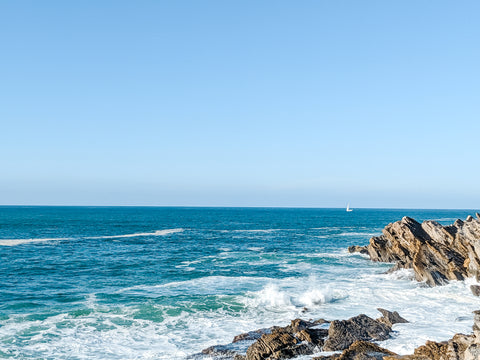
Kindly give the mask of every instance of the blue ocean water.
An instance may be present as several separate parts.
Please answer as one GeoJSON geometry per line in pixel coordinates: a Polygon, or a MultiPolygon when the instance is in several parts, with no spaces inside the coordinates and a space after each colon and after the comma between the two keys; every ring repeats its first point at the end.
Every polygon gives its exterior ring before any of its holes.
{"type": "Polygon", "coordinates": [[[362,313],[376,317],[377,306],[398,311],[412,323],[397,325],[394,337],[385,346],[404,354],[427,339],[444,340],[456,332],[469,332],[471,325],[470,312],[480,307],[467,288],[472,281],[454,283],[440,288],[427,288],[413,281],[408,271],[385,275],[389,265],[373,263],[358,254],[349,254],[345,249],[351,245],[366,245],[371,236],[380,234],[384,226],[407,215],[419,220],[433,219],[445,224],[472,214],[474,210],[417,210],[357,209],[349,213],[342,209],[223,208],[120,207],[0,207],[0,357],[20,359],[184,359],[211,345],[230,342],[236,334],[266,326],[284,325],[294,318],[345,318],[362,313]],[[432,331],[432,321],[439,325],[432,331]]]}

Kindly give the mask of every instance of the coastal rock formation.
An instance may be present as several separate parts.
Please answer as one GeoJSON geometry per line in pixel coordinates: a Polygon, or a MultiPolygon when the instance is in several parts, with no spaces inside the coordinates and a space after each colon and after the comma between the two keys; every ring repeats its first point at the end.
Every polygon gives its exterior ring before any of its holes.
{"type": "Polygon", "coordinates": [[[383,356],[384,360],[480,360],[480,311],[475,311],[473,330],[473,334],[469,335],[457,334],[451,339],[447,341],[438,343],[428,340],[426,344],[415,349],[414,354],[405,356],[393,355],[383,356]]]}
{"type": "Polygon", "coordinates": [[[382,317],[381,317],[377,319],[376,320],[385,324],[390,327],[397,323],[408,323],[408,321],[399,315],[397,311],[391,312],[389,311],[381,308],[377,308],[378,311],[382,313],[382,317]]]}
{"type": "Polygon", "coordinates": [[[346,349],[356,341],[363,340],[385,340],[388,338],[391,331],[391,327],[382,322],[373,319],[363,314],[362,314],[347,320],[337,320],[332,322],[328,332],[328,336],[323,347],[323,351],[334,351],[346,349]]]}
{"type": "MultiPolygon", "coordinates": [[[[367,341],[388,339],[394,323],[407,322],[398,313],[378,308],[383,315],[375,320],[363,314],[351,318],[347,320],[336,320],[331,322],[321,319],[314,321],[308,321],[300,319],[292,320],[290,325],[283,327],[275,326],[271,328],[252,331],[235,336],[232,343],[225,345],[216,345],[203,350],[200,354],[191,355],[190,359],[207,359],[260,360],[273,360],[294,358],[300,355],[310,355],[320,351],[339,351],[350,349],[341,360],[353,359],[358,360],[378,359],[378,355],[374,344],[369,345],[367,341]],[[376,357],[371,357],[373,353],[376,357]]],[[[378,353],[394,355],[387,350],[378,353]]],[[[337,360],[336,356],[330,360],[337,360]]],[[[339,353],[334,356],[343,355],[339,353]]]]}
{"type": "Polygon", "coordinates": [[[385,227],[381,236],[371,238],[370,243],[366,248],[360,247],[349,247],[350,252],[362,252],[367,251],[372,261],[396,263],[393,270],[405,268],[414,270],[416,280],[420,281],[432,286],[445,284],[448,280],[463,280],[468,277],[475,277],[480,280],[480,214],[476,213],[476,218],[468,216],[466,221],[456,220],[454,224],[445,227],[434,221],[425,221],[421,224],[413,219],[406,216],[399,221],[390,224],[385,227]]]}
{"type": "Polygon", "coordinates": [[[288,359],[299,355],[312,354],[322,346],[324,342],[324,338],[328,335],[328,330],[316,327],[328,321],[322,319],[312,322],[299,319],[295,319],[287,327],[275,327],[271,334],[264,334],[247,349],[245,360],[282,359],[288,359]]]}

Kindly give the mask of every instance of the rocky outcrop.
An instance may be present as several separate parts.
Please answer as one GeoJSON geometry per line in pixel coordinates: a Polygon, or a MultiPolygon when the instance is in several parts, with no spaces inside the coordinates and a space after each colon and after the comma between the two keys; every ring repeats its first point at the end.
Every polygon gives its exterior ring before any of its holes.
{"type": "Polygon", "coordinates": [[[300,319],[295,319],[287,327],[275,327],[271,334],[264,334],[246,350],[246,360],[282,359],[286,359],[301,355],[312,354],[323,346],[324,340],[328,333],[328,329],[318,328],[320,324],[329,323],[323,319],[313,322],[300,319]]]}
{"type": "Polygon", "coordinates": [[[414,354],[405,356],[393,355],[383,356],[384,360],[480,360],[480,311],[476,311],[474,317],[473,334],[469,335],[457,334],[451,339],[447,341],[438,343],[428,340],[426,344],[415,349],[414,354]]]}
{"type": "MultiPolygon", "coordinates": [[[[406,216],[399,221],[390,224],[385,227],[381,236],[370,238],[370,244],[366,247],[369,257],[374,261],[395,263],[394,270],[404,268],[414,270],[416,280],[420,281],[432,286],[445,284],[448,280],[462,280],[468,277],[475,277],[480,280],[480,214],[476,213],[476,218],[468,216],[466,221],[456,220],[454,224],[445,227],[434,221],[425,221],[421,224],[413,219],[406,216]]],[[[361,247],[349,247],[350,252],[361,252],[365,250],[361,247]]]]}
{"type": "Polygon", "coordinates": [[[327,338],[323,347],[323,351],[334,351],[346,349],[356,341],[363,340],[363,341],[374,340],[385,340],[388,338],[391,331],[391,327],[377,320],[375,320],[363,314],[362,314],[347,320],[338,320],[331,322],[327,338]]]}
{"type": "MultiPolygon", "coordinates": [[[[347,320],[336,320],[331,322],[321,319],[314,321],[308,321],[300,319],[292,320],[288,326],[282,327],[275,326],[270,328],[252,331],[235,336],[232,343],[225,345],[217,345],[204,349],[201,353],[192,355],[189,359],[213,359],[254,360],[273,360],[293,358],[300,355],[310,355],[320,351],[341,351],[351,348],[342,359],[368,360],[378,358],[365,357],[367,353],[375,353],[373,344],[367,346],[367,341],[388,339],[394,323],[407,322],[398,313],[378,308],[382,316],[376,320],[362,314],[347,320]],[[354,343],[359,343],[352,348],[354,343]]],[[[394,354],[388,352],[384,354],[394,354]]]]}
{"type": "Polygon", "coordinates": [[[391,312],[382,308],[378,308],[376,309],[382,313],[382,317],[381,317],[377,319],[376,320],[385,324],[390,327],[397,323],[408,323],[408,321],[399,315],[397,311],[391,312]]]}

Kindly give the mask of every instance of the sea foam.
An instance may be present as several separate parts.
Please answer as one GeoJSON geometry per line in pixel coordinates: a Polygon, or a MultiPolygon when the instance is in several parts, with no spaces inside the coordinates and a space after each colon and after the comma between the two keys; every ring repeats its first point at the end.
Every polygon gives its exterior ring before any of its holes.
{"type": "Polygon", "coordinates": [[[41,238],[19,239],[0,239],[0,246],[14,246],[23,244],[34,243],[50,242],[55,241],[65,241],[79,239],[105,239],[128,238],[136,237],[157,236],[163,236],[181,232],[185,230],[181,228],[176,228],[174,229],[169,229],[159,230],[152,232],[135,233],[118,235],[95,236],[77,237],[51,238],[41,238]]]}

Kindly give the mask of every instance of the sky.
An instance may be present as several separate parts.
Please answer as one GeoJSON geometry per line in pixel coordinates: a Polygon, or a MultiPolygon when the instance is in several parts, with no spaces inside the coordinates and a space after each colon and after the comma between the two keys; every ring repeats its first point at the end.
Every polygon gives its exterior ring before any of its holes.
{"type": "Polygon", "coordinates": [[[479,167],[480,105],[479,1],[408,0],[402,1],[308,1],[221,1],[48,1],[0,1],[0,205],[105,205],[341,207],[420,208],[480,208],[479,167]]]}

